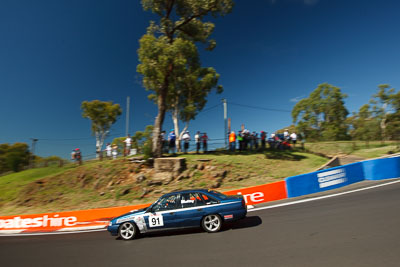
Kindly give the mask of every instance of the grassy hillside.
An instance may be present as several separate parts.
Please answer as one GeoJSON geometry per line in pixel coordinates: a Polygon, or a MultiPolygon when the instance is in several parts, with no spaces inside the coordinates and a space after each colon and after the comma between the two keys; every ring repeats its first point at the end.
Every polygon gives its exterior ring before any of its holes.
{"type": "Polygon", "coordinates": [[[395,141],[386,141],[383,143],[380,141],[372,141],[368,143],[363,141],[336,141],[334,142],[327,142],[305,143],[305,148],[309,151],[315,153],[321,153],[325,155],[330,157],[338,155],[351,155],[353,154],[365,158],[373,158],[382,156],[387,154],[390,152],[400,152],[399,147],[400,143],[395,141]]]}
{"type": "Polygon", "coordinates": [[[192,154],[186,155],[188,168],[183,175],[170,180],[162,181],[156,180],[153,169],[138,163],[132,163],[125,159],[111,160],[87,163],[82,166],[52,167],[30,170],[0,177],[0,215],[22,214],[106,207],[121,205],[128,205],[151,202],[159,196],[167,192],[174,190],[199,187],[205,188],[214,187],[221,191],[248,186],[268,183],[281,180],[289,176],[311,171],[328,161],[327,158],[300,152],[276,152],[270,151],[265,153],[242,155],[217,154],[197,155],[192,154]]]}
{"type": "Polygon", "coordinates": [[[331,156],[349,154],[364,158],[370,158],[382,156],[390,152],[399,152],[397,144],[390,142],[370,142],[368,146],[365,142],[322,142],[305,144],[306,151],[313,153],[297,151],[292,152],[280,151],[268,151],[264,153],[232,154],[221,152],[217,152],[209,154],[197,154],[178,155],[186,158],[188,169],[181,175],[161,181],[157,179],[153,169],[147,166],[124,159],[85,162],[84,166],[77,166],[72,164],[62,167],[53,166],[28,170],[0,177],[0,215],[22,214],[83,209],[149,203],[164,193],[174,190],[199,187],[204,188],[216,188],[221,191],[274,182],[282,180],[286,177],[313,171],[328,161],[327,157],[315,155],[321,153],[331,156]]]}

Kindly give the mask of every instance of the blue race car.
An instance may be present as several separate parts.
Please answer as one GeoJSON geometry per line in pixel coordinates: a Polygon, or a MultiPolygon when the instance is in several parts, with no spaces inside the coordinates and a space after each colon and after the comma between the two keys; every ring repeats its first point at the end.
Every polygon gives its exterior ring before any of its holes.
{"type": "Polygon", "coordinates": [[[223,223],[229,221],[233,221],[244,218],[247,213],[247,208],[243,196],[239,195],[233,196],[228,196],[213,190],[197,189],[199,190],[188,190],[172,192],[162,196],[150,206],[144,209],[133,211],[115,218],[111,220],[107,229],[113,236],[118,236],[124,240],[134,239],[140,233],[144,233],[162,230],[193,227],[201,227],[207,232],[211,233],[219,231],[223,223]]]}

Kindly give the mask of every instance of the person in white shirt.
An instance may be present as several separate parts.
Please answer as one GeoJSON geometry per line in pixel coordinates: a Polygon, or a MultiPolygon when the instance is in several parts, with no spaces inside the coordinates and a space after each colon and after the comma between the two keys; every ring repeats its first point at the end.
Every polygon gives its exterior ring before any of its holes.
{"type": "Polygon", "coordinates": [[[112,153],[113,159],[116,159],[118,154],[118,146],[114,144],[112,147],[112,153]]]}
{"type": "Polygon", "coordinates": [[[128,134],[127,138],[123,141],[125,143],[125,147],[124,156],[129,155],[130,153],[131,148],[131,144],[132,140],[129,134],[128,134]]]}
{"type": "Polygon", "coordinates": [[[187,152],[189,148],[189,144],[190,138],[189,131],[187,131],[183,134],[182,138],[184,142],[184,153],[188,153],[187,152]]]}
{"type": "Polygon", "coordinates": [[[295,146],[296,143],[297,141],[297,135],[294,131],[290,136],[290,138],[295,146]]]}
{"type": "Polygon", "coordinates": [[[195,135],[196,151],[197,155],[199,153],[200,147],[201,146],[200,139],[201,138],[200,131],[197,131],[197,133],[195,135]]]}
{"type": "Polygon", "coordinates": [[[285,141],[286,140],[287,140],[289,136],[289,134],[288,129],[285,129],[284,133],[283,133],[285,141]]]}
{"type": "Polygon", "coordinates": [[[112,148],[110,143],[107,143],[106,147],[105,151],[106,149],[106,155],[108,159],[111,159],[112,155],[112,148]]]}

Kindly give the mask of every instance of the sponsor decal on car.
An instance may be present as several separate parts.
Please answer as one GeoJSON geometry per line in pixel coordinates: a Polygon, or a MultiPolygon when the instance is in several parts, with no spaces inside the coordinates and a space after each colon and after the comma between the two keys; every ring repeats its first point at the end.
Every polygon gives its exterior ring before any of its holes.
{"type": "Polygon", "coordinates": [[[224,219],[233,219],[233,214],[229,214],[231,215],[224,215],[224,219]]]}

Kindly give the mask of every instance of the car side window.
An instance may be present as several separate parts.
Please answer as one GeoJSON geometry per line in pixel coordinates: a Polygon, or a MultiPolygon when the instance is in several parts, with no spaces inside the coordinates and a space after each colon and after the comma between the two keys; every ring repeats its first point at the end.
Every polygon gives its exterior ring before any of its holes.
{"type": "Polygon", "coordinates": [[[175,194],[173,195],[166,196],[160,199],[157,202],[153,207],[152,210],[153,212],[169,210],[175,209],[177,208],[178,196],[175,194]]]}
{"type": "Polygon", "coordinates": [[[181,194],[181,208],[188,208],[192,207],[205,205],[204,201],[203,200],[199,194],[195,192],[191,192],[193,193],[185,193],[181,194]]]}
{"type": "Polygon", "coordinates": [[[205,204],[208,205],[215,204],[219,203],[216,199],[206,194],[202,193],[201,192],[201,196],[204,201],[205,204]]]}

